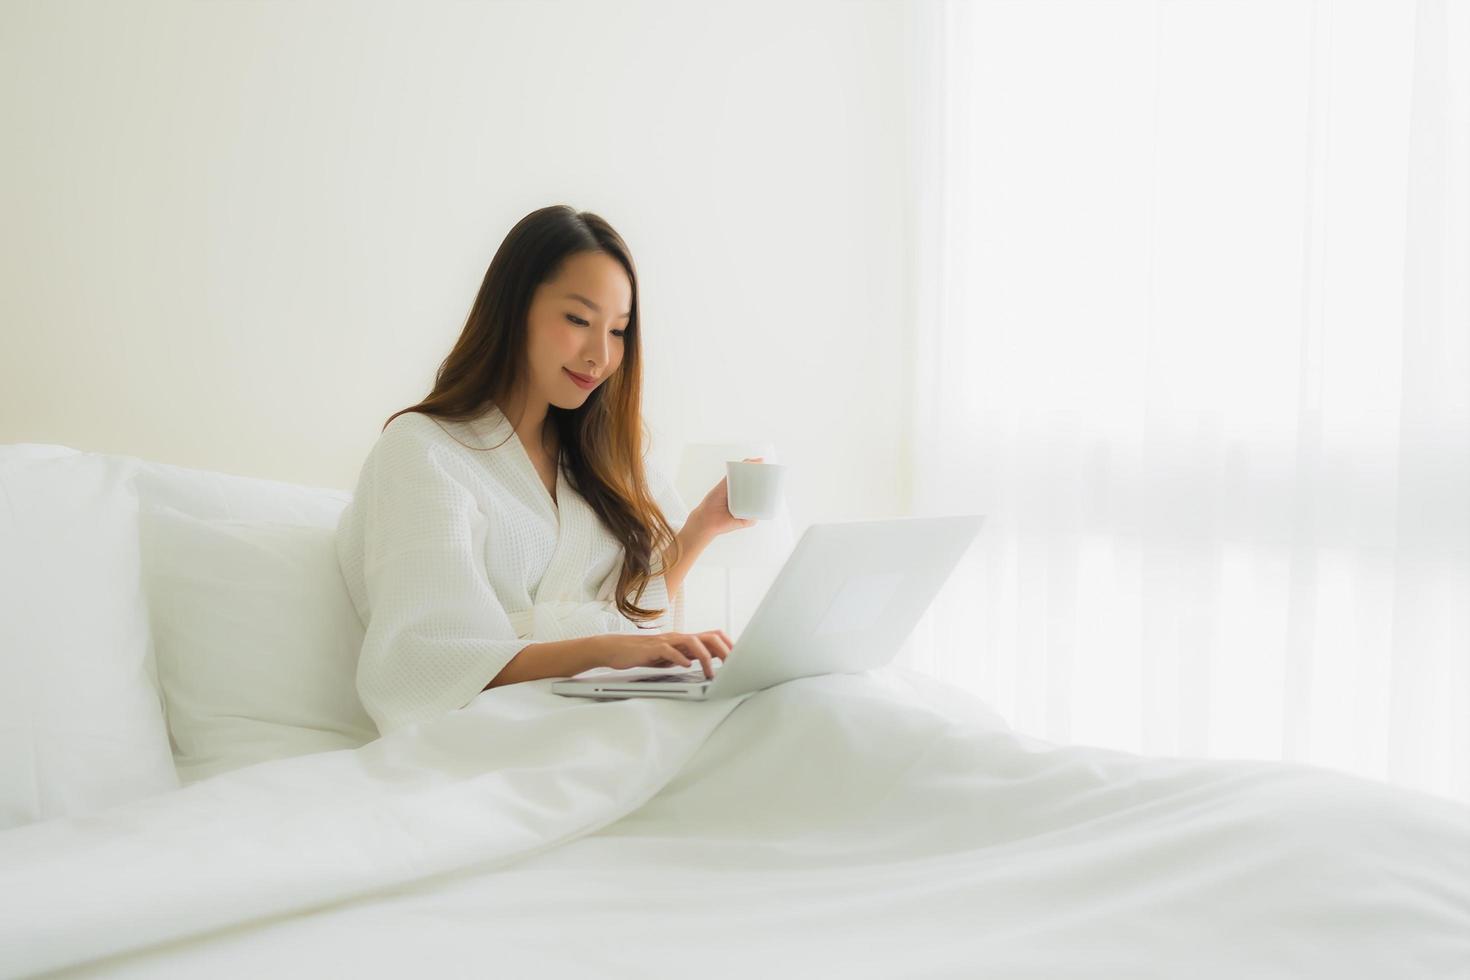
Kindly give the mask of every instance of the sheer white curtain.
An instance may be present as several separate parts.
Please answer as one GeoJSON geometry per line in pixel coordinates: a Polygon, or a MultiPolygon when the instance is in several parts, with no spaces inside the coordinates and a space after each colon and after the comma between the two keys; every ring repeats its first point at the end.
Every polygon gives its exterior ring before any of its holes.
{"type": "Polygon", "coordinates": [[[1163,755],[1278,759],[1316,764],[1470,802],[1470,22],[1463,1],[933,2],[918,6],[915,148],[918,210],[914,513],[987,513],[983,533],[905,649],[905,662],[984,696],[1020,729],[1047,738],[1163,755]]]}

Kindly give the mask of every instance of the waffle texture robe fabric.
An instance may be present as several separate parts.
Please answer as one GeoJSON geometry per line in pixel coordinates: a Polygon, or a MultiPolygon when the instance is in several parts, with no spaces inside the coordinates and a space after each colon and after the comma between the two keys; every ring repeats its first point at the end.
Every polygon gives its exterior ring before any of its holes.
{"type": "MultiPolygon", "coordinates": [[[[615,595],[624,549],[558,466],[554,501],[509,420],[494,406],[477,419],[460,423],[411,412],[395,417],[383,431],[362,466],[353,499],[343,511],[337,529],[338,558],[346,586],[366,630],[357,671],[358,694],[381,734],[466,706],[526,645],[606,633],[683,631],[683,589],[670,600],[662,573],[650,580],[641,597],[630,596],[641,608],[663,610],[659,617],[640,626],[616,610],[615,595]]],[[[644,459],[651,494],[676,532],[682,528],[689,512],[663,471],[644,459]]],[[[653,556],[654,570],[661,571],[661,556],[653,556]]]]}

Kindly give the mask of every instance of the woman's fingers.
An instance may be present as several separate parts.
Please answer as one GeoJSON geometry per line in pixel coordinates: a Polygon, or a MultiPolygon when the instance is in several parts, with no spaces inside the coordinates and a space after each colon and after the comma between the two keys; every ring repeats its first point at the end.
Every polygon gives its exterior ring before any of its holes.
{"type": "Polygon", "coordinates": [[[706,677],[713,677],[713,670],[711,654],[698,635],[685,634],[686,642],[701,662],[706,677]]]}
{"type": "Polygon", "coordinates": [[[713,648],[715,655],[720,657],[722,661],[727,657],[730,650],[730,646],[726,641],[720,631],[707,631],[700,634],[702,638],[706,640],[709,646],[713,648]]]}
{"type": "Polygon", "coordinates": [[[720,654],[723,660],[732,651],[734,643],[724,630],[716,629],[703,632],[701,636],[717,639],[714,645],[722,652],[720,654]]]}
{"type": "Polygon", "coordinates": [[[663,659],[649,662],[652,666],[679,665],[686,667],[692,666],[696,659],[700,662],[707,677],[714,677],[713,659],[717,656],[723,663],[733,648],[733,643],[725,631],[716,629],[695,634],[681,633],[667,633],[658,648],[664,653],[663,659]]]}

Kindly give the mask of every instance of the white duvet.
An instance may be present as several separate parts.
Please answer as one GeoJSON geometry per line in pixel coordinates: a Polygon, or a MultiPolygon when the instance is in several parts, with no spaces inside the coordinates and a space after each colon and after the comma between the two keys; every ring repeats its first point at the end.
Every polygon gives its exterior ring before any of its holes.
{"type": "Polygon", "coordinates": [[[1042,741],[1013,731],[982,702],[904,669],[864,673],[805,678],[729,701],[686,703],[653,699],[600,702],[551,695],[548,679],[490,689],[464,709],[354,749],[264,763],[84,818],[64,818],[0,833],[0,973],[129,976],[340,976],[923,977],[1470,978],[1470,807],[1316,767],[1240,760],[1165,759],[1042,741]]]}

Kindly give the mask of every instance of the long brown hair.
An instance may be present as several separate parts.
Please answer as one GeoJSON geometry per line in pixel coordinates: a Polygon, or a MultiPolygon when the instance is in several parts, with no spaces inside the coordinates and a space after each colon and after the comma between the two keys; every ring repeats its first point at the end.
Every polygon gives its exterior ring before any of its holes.
{"type": "Polygon", "coordinates": [[[635,605],[653,576],[652,555],[666,553],[668,565],[677,564],[681,551],[677,536],[648,489],[643,463],[644,425],[641,413],[641,322],[635,266],[623,238],[600,215],[557,204],[531,212],[512,228],[494,255],[458,340],[438,369],[431,393],[420,402],[390,415],[383,429],[398,415],[410,412],[461,422],[480,417],[491,405],[502,406],[526,369],[528,316],[536,287],[555,278],[567,257],[587,251],[601,251],[621,263],[632,285],[631,317],[625,328],[621,365],[576,410],[549,405],[547,418],[556,428],[566,478],[624,547],[624,562],[618,581],[616,605],[621,614],[639,625],[664,613],[635,605]]]}

